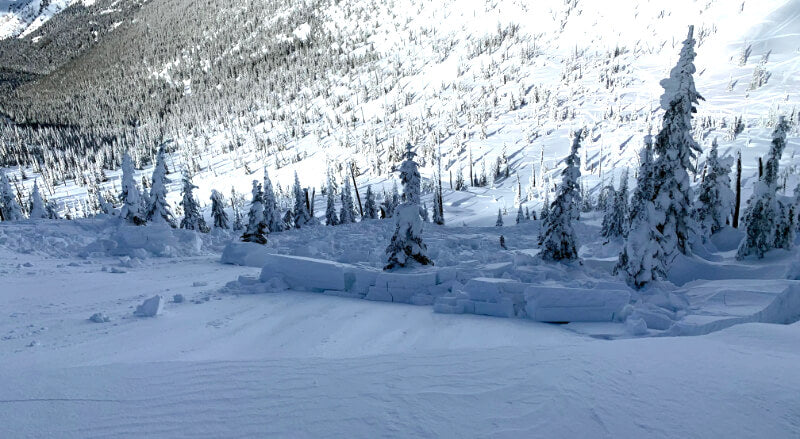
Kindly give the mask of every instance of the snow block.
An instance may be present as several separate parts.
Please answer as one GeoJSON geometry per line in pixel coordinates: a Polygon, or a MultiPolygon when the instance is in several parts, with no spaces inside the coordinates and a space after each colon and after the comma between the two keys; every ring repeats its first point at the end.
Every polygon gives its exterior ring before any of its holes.
{"type": "Polygon", "coordinates": [[[160,295],[156,295],[146,300],[140,305],[138,305],[134,313],[135,316],[140,317],[154,317],[162,313],[163,305],[163,301],[160,295]]]}
{"type": "Polygon", "coordinates": [[[260,244],[248,242],[231,242],[224,247],[221,259],[221,263],[233,265],[256,267],[262,267],[266,264],[269,254],[266,247],[260,244]]]}
{"type": "MultiPolygon", "coordinates": [[[[328,290],[346,291],[348,289],[345,275],[345,271],[353,266],[330,261],[297,256],[280,255],[268,254],[259,279],[264,282],[276,277],[283,279],[290,288],[306,291],[321,292],[328,290]]],[[[351,283],[355,280],[355,276],[347,276],[351,283]]]]}
{"type": "Polygon", "coordinates": [[[379,300],[404,303],[422,303],[424,300],[418,297],[412,301],[413,296],[430,296],[433,289],[437,284],[437,272],[432,270],[430,271],[410,273],[396,272],[382,272],[377,274],[374,286],[370,288],[366,298],[369,300],[379,300]]]}
{"type": "Polygon", "coordinates": [[[524,298],[524,292],[526,285],[515,280],[491,278],[476,278],[468,281],[463,288],[463,292],[470,303],[469,308],[473,309],[475,314],[503,317],[512,317],[524,314],[525,303],[524,298]]]}
{"type": "Polygon", "coordinates": [[[630,292],[622,290],[609,290],[537,286],[528,286],[524,292],[528,317],[534,320],[544,322],[606,322],[613,321],[617,315],[630,300],[630,292]]]}
{"type": "Polygon", "coordinates": [[[345,269],[345,284],[349,287],[348,290],[352,293],[358,294],[362,296],[367,294],[371,286],[375,285],[379,271],[352,266],[347,266],[345,269]]]}

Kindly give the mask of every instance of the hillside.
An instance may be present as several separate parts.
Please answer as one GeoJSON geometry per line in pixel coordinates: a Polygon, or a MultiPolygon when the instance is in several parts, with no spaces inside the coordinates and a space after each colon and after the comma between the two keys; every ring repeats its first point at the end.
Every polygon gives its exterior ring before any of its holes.
{"type": "MultiPolygon", "coordinates": [[[[643,1],[622,12],[583,2],[539,2],[535,5],[515,2],[403,2],[373,3],[363,1],[286,3],[255,0],[234,6],[209,0],[205,7],[175,7],[171,2],[145,1],[77,57],[51,71],[39,70],[0,102],[2,110],[21,126],[5,128],[4,159],[29,165],[28,178],[44,168],[49,194],[80,213],[87,208],[75,203],[101,179],[99,191],[113,190],[121,150],[131,150],[138,166],[147,167],[159,143],[170,138],[175,168],[189,167],[197,175],[203,200],[212,188],[247,192],[252,173],[264,166],[285,186],[296,169],[306,187],[323,184],[320,171],[331,164],[337,170],[354,157],[361,172],[359,184],[385,181],[399,159],[400,147],[409,141],[418,146],[425,175],[430,177],[436,152],[441,147],[445,175],[469,168],[470,153],[475,175],[484,165],[490,170],[504,148],[512,171],[525,185],[535,167],[539,183],[549,179],[567,148],[566,132],[583,125],[591,132],[584,159],[587,189],[595,195],[635,158],[645,132],[659,128],[659,83],[673,63],[688,24],[695,24],[698,43],[697,88],[706,99],[699,107],[695,132],[703,146],[718,136],[723,155],[743,151],[746,184],[767,144],[768,133],[778,114],[797,118],[798,3],[792,0],[745,3],[677,1],[667,5],[643,1]],[[754,89],[750,82],[760,69],[767,81],[754,89]],[[79,187],[58,185],[66,180],[75,180],[79,187]],[[731,129],[740,116],[744,129],[731,129]]],[[[23,49],[0,44],[0,59],[34,48],[52,33],[43,27],[16,41],[23,49]]],[[[498,183],[495,198],[508,207],[515,177],[498,183]]],[[[61,13],[47,24],[58,30],[61,13]]],[[[783,156],[788,170],[794,151],[783,156]]],[[[795,178],[787,175],[790,190],[795,178]]]]}

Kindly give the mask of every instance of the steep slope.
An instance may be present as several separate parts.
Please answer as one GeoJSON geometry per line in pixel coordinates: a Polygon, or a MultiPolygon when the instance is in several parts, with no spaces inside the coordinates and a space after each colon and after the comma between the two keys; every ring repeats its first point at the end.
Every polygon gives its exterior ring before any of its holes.
{"type": "MultiPolygon", "coordinates": [[[[441,147],[445,179],[462,171],[491,174],[498,157],[525,185],[534,169],[538,180],[530,202],[541,200],[568,146],[567,131],[585,126],[591,134],[584,146],[585,185],[593,194],[635,161],[642,134],[659,127],[659,83],[673,63],[688,24],[694,24],[698,56],[697,88],[706,98],[699,109],[695,136],[704,143],[718,135],[723,155],[744,152],[746,180],[753,174],[756,158],[764,153],[769,130],[780,112],[796,119],[798,46],[797,0],[736,4],[719,1],[636,2],[631,8],[613,10],[592,2],[483,2],[358,1],[289,3],[254,0],[238,5],[210,0],[203,6],[189,9],[158,1],[146,2],[135,14],[75,61],[15,89],[0,105],[18,123],[70,126],[64,131],[6,130],[6,139],[21,136],[28,140],[7,142],[3,156],[7,163],[20,162],[44,173],[49,185],[75,177],[82,187],[104,173],[112,184],[100,182],[101,190],[112,189],[121,149],[133,150],[138,166],[147,166],[158,143],[170,138],[175,168],[187,166],[200,177],[202,199],[213,188],[246,191],[253,173],[264,165],[285,186],[296,169],[305,185],[322,184],[321,170],[330,164],[343,179],[344,164],[354,157],[362,174],[360,184],[385,181],[397,161],[403,143],[416,143],[426,178],[432,176],[434,160],[441,147]],[[732,129],[735,117],[743,117],[744,132],[732,129]],[[755,72],[769,80],[751,84],[755,72]]],[[[516,178],[498,179],[493,190],[479,190],[502,206],[511,207],[516,178]]],[[[70,188],[70,197],[86,194],[85,189],[70,188]]],[[[784,159],[791,164],[794,138],[784,159]]],[[[790,190],[795,177],[785,175],[790,190]]]]}

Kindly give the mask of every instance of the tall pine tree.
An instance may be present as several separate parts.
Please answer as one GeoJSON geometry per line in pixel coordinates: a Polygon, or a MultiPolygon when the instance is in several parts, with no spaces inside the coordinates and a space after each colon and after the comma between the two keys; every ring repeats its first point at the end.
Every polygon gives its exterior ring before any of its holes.
{"type": "Polygon", "coordinates": [[[214,228],[221,229],[229,229],[229,218],[225,210],[225,202],[222,194],[215,190],[212,190],[211,199],[212,203],[211,214],[213,221],[214,228]]]}
{"type": "Polygon", "coordinates": [[[150,192],[147,208],[145,216],[148,222],[162,222],[172,227],[175,227],[173,216],[166,198],[167,192],[166,185],[169,181],[166,176],[165,150],[162,145],[158,151],[156,163],[152,176],[150,192]]]}
{"type": "Polygon", "coordinates": [[[418,169],[418,165],[414,160],[415,155],[409,143],[405,154],[405,158],[400,167],[400,178],[403,185],[404,203],[397,208],[395,213],[396,221],[396,229],[389,245],[386,250],[388,261],[384,271],[407,266],[412,262],[416,262],[422,265],[433,265],[433,261],[427,256],[427,248],[422,240],[423,222],[420,216],[420,185],[421,179],[418,169]]]}
{"type": "Polygon", "coordinates": [[[266,236],[268,232],[266,226],[264,215],[262,186],[257,180],[253,180],[252,195],[252,199],[250,209],[248,213],[248,223],[244,233],[240,239],[245,242],[252,242],[260,244],[266,244],[267,240],[266,236]]]}
{"type": "Polygon", "coordinates": [[[579,180],[581,175],[579,152],[582,133],[579,129],[574,135],[570,154],[565,161],[566,166],[562,173],[562,180],[556,198],[550,206],[549,213],[544,223],[539,243],[542,248],[540,253],[543,260],[552,261],[572,261],[578,259],[576,236],[573,226],[573,221],[577,219],[579,215],[578,209],[580,201],[580,193],[579,180]]]}
{"type": "Polygon", "coordinates": [[[180,223],[180,229],[194,230],[207,233],[209,229],[200,210],[196,199],[193,194],[193,190],[197,188],[192,182],[187,172],[183,174],[183,180],[182,199],[181,203],[184,212],[184,216],[180,223]]]}
{"type": "MultiPolygon", "coordinates": [[[[701,150],[699,146],[692,136],[692,116],[696,111],[696,105],[703,97],[696,91],[693,76],[696,70],[693,62],[696,55],[694,49],[693,26],[689,26],[688,38],[683,43],[678,62],[670,73],[670,77],[660,81],[664,91],[660,103],[665,112],[662,127],[655,140],[655,150],[657,157],[654,163],[654,207],[659,212],[657,226],[660,233],[659,242],[662,248],[664,257],[670,258],[676,250],[687,255],[690,251],[690,234],[693,228],[691,212],[692,191],[688,171],[695,171],[692,161],[701,150]]],[[[670,261],[664,260],[667,266],[670,261]]]]}
{"type": "Polygon", "coordinates": [[[718,156],[718,144],[714,138],[706,163],[706,175],[700,187],[699,193],[695,204],[693,214],[704,236],[707,237],[721,230],[727,223],[733,212],[735,195],[731,187],[730,166],[722,162],[718,156]]]}
{"type": "Polygon", "coordinates": [[[123,205],[120,212],[120,217],[126,221],[138,225],[142,225],[146,223],[145,216],[142,212],[142,203],[141,194],[136,184],[135,180],[133,162],[129,154],[125,153],[122,162],[122,187],[121,198],[123,205]]]}

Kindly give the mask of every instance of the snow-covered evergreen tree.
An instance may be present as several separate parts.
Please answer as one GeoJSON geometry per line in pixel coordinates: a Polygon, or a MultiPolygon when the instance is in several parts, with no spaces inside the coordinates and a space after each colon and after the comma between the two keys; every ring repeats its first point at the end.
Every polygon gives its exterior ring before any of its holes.
{"type": "Polygon", "coordinates": [[[264,203],[264,216],[267,226],[268,232],[278,232],[282,230],[282,222],[278,208],[275,194],[266,166],[264,170],[263,197],[264,203]]]}
{"type": "Polygon", "coordinates": [[[545,187],[545,192],[544,199],[540,213],[539,217],[543,222],[546,221],[549,216],[550,211],[550,207],[549,190],[545,187]]]}
{"type": "Polygon", "coordinates": [[[123,205],[120,212],[120,217],[128,222],[138,225],[143,225],[145,222],[145,216],[142,212],[142,201],[141,194],[136,184],[134,173],[133,162],[129,154],[125,153],[123,157],[122,164],[122,191],[120,197],[122,201],[123,205]]]}
{"type": "Polygon", "coordinates": [[[645,139],[645,144],[640,153],[640,167],[637,179],[637,186],[634,192],[631,203],[629,231],[614,270],[614,274],[623,273],[628,284],[635,288],[641,288],[653,281],[665,277],[667,269],[659,242],[661,235],[657,227],[656,218],[658,214],[652,201],[654,189],[652,144],[650,134],[645,139]]]}
{"type": "Polygon", "coordinates": [[[342,189],[341,200],[342,204],[339,216],[339,220],[340,224],[355,223],[355,210],[351,187],[349,179],[345,179],[342,189]]]}
{"type": "Polygon", "coordinates": [[[294,176],[293,197],[294,195],[293,220],[294,228],[300,228],[307,225],[311,220],[306,203],[305,193],[301,187],[297,173],[295,171],[294,176]]]}
{"type": "Polygon", "coordinates": [[[576,236],[572,223],[578,218],[578,210],[580,199],[580,193],[579,180],[581,175],[579,151],[582,133],[579,129],[574,135],[570,154],[565,161],[566,166],[562,173],[562,181],[559,186],[556,198],[551,205],[547,218],[542,227],[539,243],[541,247],[541,258],[548,261],[572,261],[578,259],[576,236]]]}
{"type": "Polygon", "coordinates": [[[525,215],[521,203],[518,208],[518,210],[516,218],[516,224],[519,224],[525,221],[525,215]]]}
{"type": "Polygon", "coordinates": [[[166,168],[164,147],[162,145],[158,152],[155,167],[153,171],[149,198],[145,217],[148,222],[162,222],[172,227],[175,227],[173,216],[166,198],[167,192],[166,185],[169,181],[166,176],[166,168]]]}
{"type": "Polygon", "coordinates": [[[12,187],[9,180],[1,167],[0,169],[0,221],[17,221],[25,219],[25,210],[20,203],[14,189],[12,187]]]}
{"type": "Polygon", "coordinates": [[[180,223],[180,229],[194,230],[207,233],[209,229],[202,214],[201,213],[196,199],[193,194],[193,190],[197,188],[192,182],[188,173],[184,173],[183,178],[182,200],[181,204],[183,208],[184,215],[180,223]]]}
{"type": "Polygon", "coordinates": [[[97,198],[97,202],[101,213],[109,215],[115,215],[116,213],[113,205],[111,202],[107,201],[105,197],[102,192],[98,190],[96,194],[97,198]]]}
{"type": "Polygon", "coordinates": [[[616,237],[627,235],[629,220],[628,195],[628,189],[627,184],[628,174],[626,169],[620,179],[620,189],[614,192],[613,200],[607,204],[607,208],[604,215],[601,232],[602,236],[610,239],[616,237]]]}
{"type": "Polygon", "coordinates": [[[420,184],[421,180],[417,164],[414,160],[415,153],[411,149],[411,145],[407,145],[407,149],[404,160],[400,167],[400,178],[403,185],[404,201],[396,210],[396,229],[389,245],[386,250],[388,262],[383,270],[390,270],[395,268],[408,266],[413,261],[423,265],[434,265],[427,255],[427,248],[422,239],[423,223],[420,217],[419,207],[420,199],[420,184]]]}
{"type": "Polygon", "coordinates": [[[654,206],[659,214],[657,227],[660,233],[659,242],[663,250],[663,255],[669,259],[675,250],[685,254],[690,252],[689,238],[694,224],[691,214],[692,200],[692,191],[688,171],[695,170],[692,161],[701,149],[692,136],[692,116],[696,111],[695,105],[704,98],[696,91],[693,76],[696,70],[693,62],[695,57],[693,31],[690,25],[687,39],[683,43],[678,62],[670,73],[670,77],[660,81],[664,91],[660,101],[661,106],[665,111],[662,127],[655,140],[655,150],[657,157],[654,163],[654,206]]]}
{"type": "MultiPolygon", "coordinates": [[[[49,219],[61,219],[60,215],[58,213],[58,208],[56,204],[53,200],[50,200],[46,202],[46,208],[47,214],[49,219]]],[[[112,213],[113,211],[113,205],[111,209],[112,213]]]]}
{"type": "Polygon", "coordinates": [[[334,189],[332,181],[332,176],[329,170],[328,174],[326,196],[327,196],[326,205],[326,224],[330,226],[334,226],[339,224],[339,219],[336,212],[335,203],[335,198],[334,189]]]}
{"type": "Polygon", "coordinates": [[[391,194],[385,198],[384,204],[384,208],[386,213],[386,217],[393,217],[396,209],[400,203],[400,197],[397,182],[394,180],[391,194]]]}
{"type": "Polygon", "coordinates": [[[733,212],[735,195],[731,187],[730,166],[722,162],[718,156],[718,144],[714,138],[706,163],[706,175],[700,187],[698,196],[694,206],[693,215],[705,237],[720,231],[726,224],[733,212]]]}
{"type": "Polygon", "coordinates": [[[536,174],[535,167],[534,163],[531,163],[531,173],[528,184],[527,191],[526,196],[527,194],[527,201],[530,201],[534,199],[536,195],[536,174]]]}
{"type": "Polygon", "coordinates": [[[46,207],[38,187],[38,181],[35,181],[31,198],[31,205],[29,217],[32,219],[39,219],[48,218],[48,215],[46,211],[46,207]]]}
{"type": "Polygon", "coordinates": [[[502,227],[504,224],[502,215],[502,211],[499,207],[496,221],[495,226],[498,227],[502,227]]]}
{"type": "Polygon", "coordinates": [[[738,248],[737,257],[741,259],[753,255],[759,258],[763,258],[766,252],[776,247],[776,243],[784,246],[786,237],[784,233],[778,233],[783,228],[781,224],[783,214],[781,204],[776,200],[779,166],[779,162],[786,144],[786,133],[788,126],[785,120],[781,117],[773,132],[772,144],[762,177],[755,183],[753,191],[744,214],[745,232],[745,238],[738,248]]]}
{"type": "Polygon", "coordinates": [[[366,198],[364,206],[364,219],[378,219],[378,209],[377,204],[375,199],[375,195],[372,189],[371,185],[369,185],[365,196],[366,198]]]}
{"type": "Polygon", "coordinates": [[[212,203],[211,212],[214,228],[223,229],[229,229],[229,219],[225,209],[223,195],[216,190],[212,190],[211,199],[212,203]]]}
{"type": "Polygon", "coordinates": [[[266,225],[264,217],[263,194],[261,185],[257,180],[253,180],[252,195],[251,205],[248,214],[248,223],[244,233],[240,239],[245,242],[252,242],[260,244],[267,244],[267,234],[266,225]]]}

